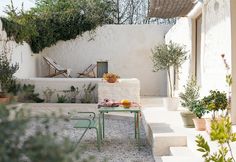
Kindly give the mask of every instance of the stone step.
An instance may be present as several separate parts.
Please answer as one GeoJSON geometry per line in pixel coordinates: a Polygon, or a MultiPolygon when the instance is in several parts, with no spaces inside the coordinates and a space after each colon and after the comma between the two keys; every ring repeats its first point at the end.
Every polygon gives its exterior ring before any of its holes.
{"type": "Polygon", "coordinates": [[[191,150],[187,147],[170,147],[170,155],[175,156],[181,156],[179,155],[184,156],[193,156],[193,154],[191,150]]]}
{"type": "Polygon", "coordinates": [[[203,162],[201,159],[189,156],[162,156],[161,159],[161,161],[155,161],[158,162],[203,162]]]}
{"type": "Polygon", "coordinates": [[[170,147],[182,147],[187,146],[187,137],[184,135],[176,133],[161,133],[157,134],[154,134],[153,141],[153,145],[152,147],[153,151],[153,155],[156,156],[163,156],[170,155],[170,147]]]}

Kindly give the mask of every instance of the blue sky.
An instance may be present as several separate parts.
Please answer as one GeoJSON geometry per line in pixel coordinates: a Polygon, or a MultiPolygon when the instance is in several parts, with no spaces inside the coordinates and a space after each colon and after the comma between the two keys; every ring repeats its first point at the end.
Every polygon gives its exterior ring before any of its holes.
{"type": "MultiPolygon", "coordinates": [[[[25,11],[26,10],[34,6],[34,0],[12,0],[15,7],[19,8],[20,9],[23,2],[24,6],[25,11]]],[[[3,12],[5,8],[6,5],[10,4],[10,0],[0,0],[0,16],[4,16],[4,12],[3,12]]]]}

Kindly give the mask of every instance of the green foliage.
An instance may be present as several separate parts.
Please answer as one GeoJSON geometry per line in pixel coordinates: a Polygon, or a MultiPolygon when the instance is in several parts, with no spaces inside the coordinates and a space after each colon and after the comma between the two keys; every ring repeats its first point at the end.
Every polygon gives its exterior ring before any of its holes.
{"type": "Polygon", "coordinates": [[[13,79],[9,82],[8,89],[8,93],[13,94],[11,95],[17,96],[18,94],[21,90],[21,84],[17,83],[15,79],[13,79]]]}
{"type": "Polygon", "coordinates": [[[185,86],[184,84],[184,92],[181,92],[179,95],[179,96],[181,100],[181,104],[184,108],[185,107],[189,109],[189,111],[193,111],[193,107],[192,106],[193,102],[194,102],[200,97],[199,90],[200,89],[198,85],[197,84],[196,80],[192,77],[191,76],[191,80],[190,78],[185,86]]]}
{"type": "Polygon", "coordinates": [[[12,65],[9,61],[7,57],[4,55],[0,55],[0,91],[5,92],[9,91],[8,90],[9,85],[12,81],[14,78],[13,74],[15,74],[15,73],[19,68],[18,64],[16,64],[12,65]]]}
{"type": "MultiPolygon", "coordinates": [[[[74,142],[71,142],[67,137],[59,138],[56,132],[51,131],[50,128],[51,121],[57,123],[56,120],[52,121],[55,116],[46,116],[43,118],[32,118],[29,112],[27,112],[23,109],[8,109],[0,104],[0,144],[0,161],[3,162],[65,162],[74,162],[79,160],[79,150],[75,149],[74,142]],[[32,122],[38,125],[37,129],[34,133],[30,134],[27,133],[27,129],[29,129],[32,122]]],[[[62,119],[57,119],[65,122],[67,122],[62,119]]]]}
{"type": "Polygon", "coordinates": [[[111,23],[111,13],[113,9],[109,0],[52,0],[36,0],[36,6],[29,11],[25,12],[22,10],[18,11],[11,3],[6,11],[8,18],[2,18],[3,25],[3,29],[6,30],[8,37],[13,38],[17,42],[21,42],[25,41],[30,44],[31,48],[34,53],[38,53],[46,47],[50,47],[60,40],[66,40],[75,39],[78,35],[82,35],[84,32],[94,30],[98,26],[102,25],[106,23],[111,23]]]}
{"type": "Polygon", "coordinates": [[[170,68],[173,67],[178,73],[178,69],[187,59],[187,51],[185,51],[185,47],[182,46],[178,44],[171,42],[168,44],[162,44],[158,46],[157,46],[152,50],[152,54],[153,68],[154,71],[167,70],[169,80],[170,94],[171,98],[173,93],[171,80],[170,75],[170,68]]]}
{"type": "Polygon", "coordinates": [[[195,100],[197,101],[193,101],[191,104],[192,112],[199,118],[203,118],[201,117],[209,111],[204,107],[204,106],[201,100],[195,100]]]}
{"type": "Polygon", "coordinates": [[[80,98],[81,103],[92,103],[93,101],[93,91],[95,90],[96,86],[97,85],[92,85],[92,83],[90,83],[86,86],[87,85],[83,85],[83,89],[84,93],[81,99],[80,98]]]}
{"type": "Polygon", "coordinates": [[[45,101],[46,103],[50,102],[52,96],[55,92],[57,90],[53,90],[48,87],[43,91],[43,93],[45,97],[45,101]]]}
{"type": "Polygon", "coordinates": [[[213,120],[212,124],[211,125],[211,131],[210,136],[212,141],[216,141],[219,145],[218,151],[212,154],[209,146],[205,139],[200,135],[198,135],[196,141],[198,148],[197,150],[203,153],[202,157],[204,158],[206,162],[235,162],[234,156],[233,156],[231,147],[230,142],[235,142],[236,140],[236,133],[232,133],[232,124],[229,117],[228,117],[217,120],[213,120]]]}
{"type": "Polygon", "coordinates": [[[19,101],[24,102],[34,102],[39,103],[44,102],[44,100],[40,98],[39,99],[39,94],[37,93],[35,93],[35,86],[30,84],[26,85],[25,83],[22,87],[21,93],[20,93],[19,97],[19,101]]]}
{"type": "Polygon", "coordinates": [[[67,103],[68,102],[67,97],[65,94],[61,95],[57,94],[57,99],[58,99],[57,103],[67,103]]]}
{"type": "Polygon", "coordinates": [[[68,101],[71,103],[76,103],[76,97],[79,93],[79,91],[78,87],[71,86],[70,89],[71,90],[65,90],[62,92],[66,93],[67,98],[68,96],[68,101]]]}
{"type": "Polygon", "coordinates": [[[226,93],[215,90],[211,90],[210,93],[210,95],[205,97],[202,99],[204,107],[206,107],[208,110],[213,112],[213,120],[216,116],[216,112],[220,110],[222,110],[222,111],[226,109],[227,109],[228,103],[226,95],[226,93]]]}

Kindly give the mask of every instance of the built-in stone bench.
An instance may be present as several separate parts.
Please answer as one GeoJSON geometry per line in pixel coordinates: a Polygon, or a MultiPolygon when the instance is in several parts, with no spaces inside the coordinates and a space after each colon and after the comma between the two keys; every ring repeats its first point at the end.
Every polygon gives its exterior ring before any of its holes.
{"type": "Polygon", "coordinates": [[[30,84],[35,85],[35,92],[40,94],[40,98],[44,98],[43,92],[47,87],[53,90],[56,90],[56,93],[52,96],[51,101],[53,103],[57,102],[57,93],[63,93],[63,90],[69,90],[71,86],[78,87],[79,87],[80,91],[78,97],[83,94],[83,88],[82,90],[83,85],[87,85],[90,83],[98,85],[94,92],[94,97],[96,102],[98,101],[102,101],[106,98],[112,99],[116,101],[119,101],[123,99],[128,99],[134,102],[140,102],[140,82],[139,80],[134,78],[130,79],[119,79],[119,81],[115,83],[108,83],[103,80],[100,78],[30,78],[28,79],[20,79],[20,83],[23,84],[30,84]]]}

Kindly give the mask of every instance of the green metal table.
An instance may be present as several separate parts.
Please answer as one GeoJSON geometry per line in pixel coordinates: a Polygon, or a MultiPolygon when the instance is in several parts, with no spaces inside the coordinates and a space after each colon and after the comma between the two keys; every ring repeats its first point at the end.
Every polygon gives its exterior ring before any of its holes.
{"type": "Polygon", "coordinates": [[[105,113],[116,112],[127,112],[134,113],[134,124],[135,138],[137,141],[138,147],[140,150],[140,115],[141,111],[139,107],[132,107],[128,108],[118,107],[105,107],[99,106],[99,128],[103,139],[105,136],[105,123],[104,119],[105,113]]]}

